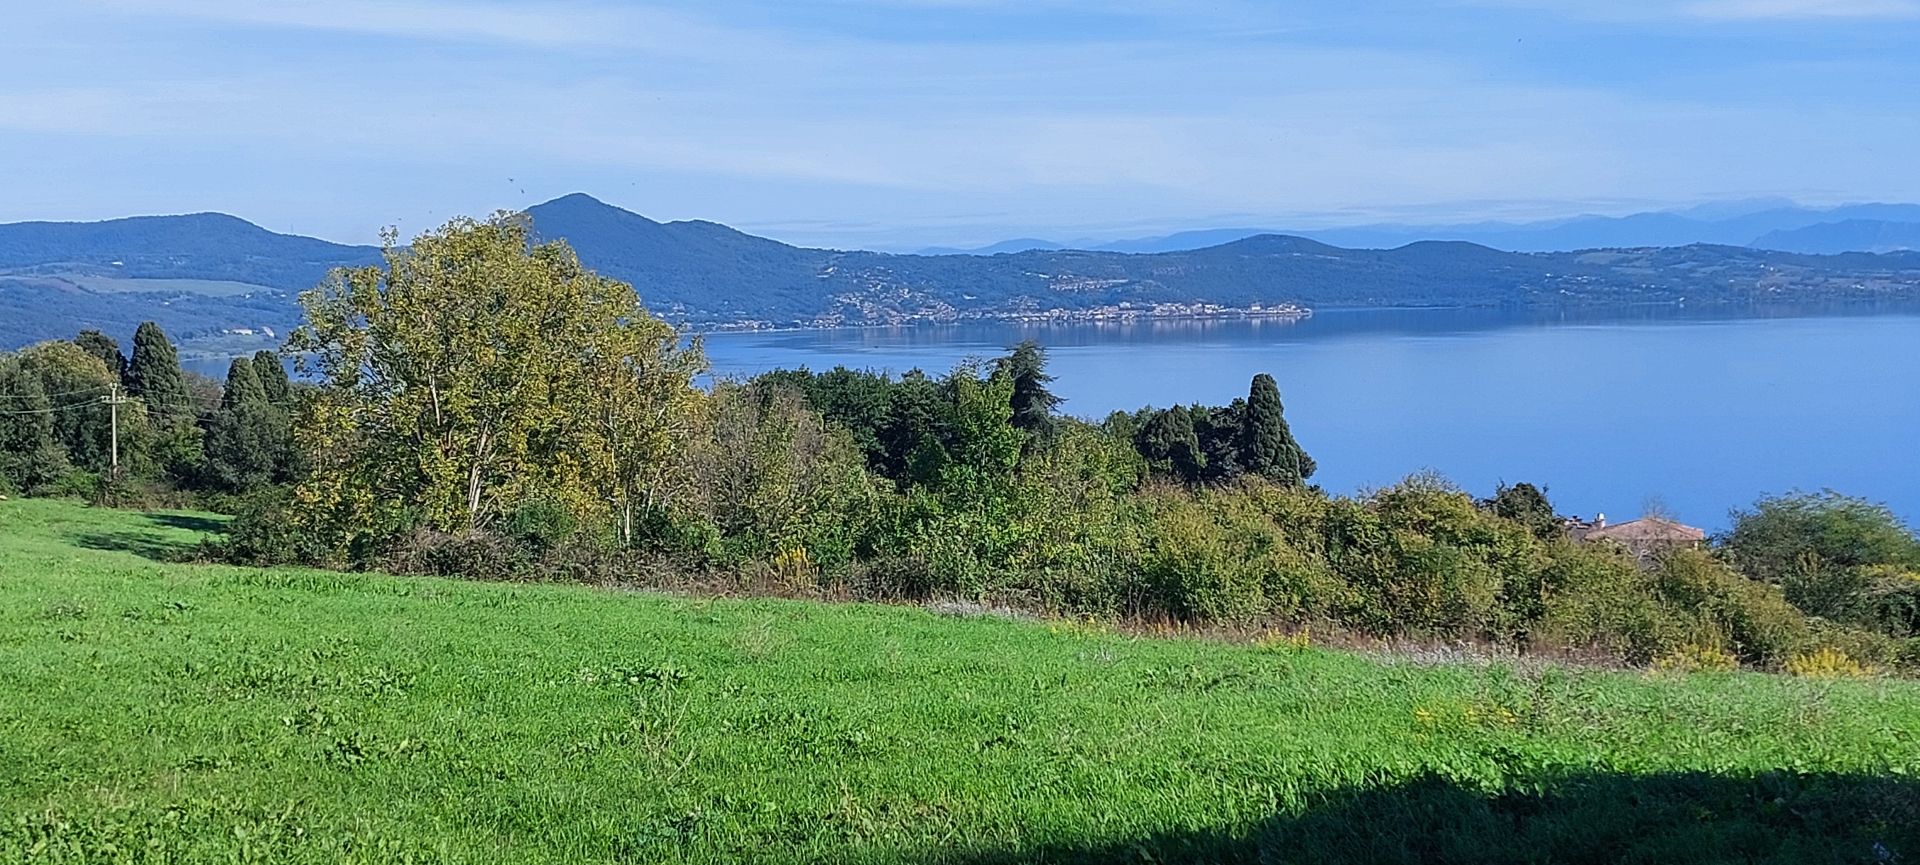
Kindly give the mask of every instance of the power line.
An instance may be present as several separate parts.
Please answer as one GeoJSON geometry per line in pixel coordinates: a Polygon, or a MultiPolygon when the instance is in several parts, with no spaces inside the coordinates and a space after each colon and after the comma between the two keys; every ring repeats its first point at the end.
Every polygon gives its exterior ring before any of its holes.
{"type": "Polygon", "coordinates": [[[0,399],[33,399],[37,396],[51,399],[55,398],[107,391],[112,387],[108,385],[101,385],[88,388],[60,393],[35,395],[31,394],[12,394],[0,393],[0,399]]]}
{"type": "Polygon", "coordinates": [[[12,410],[0,410],[0,416],[46,415],[65,411],[91,407],[96,407],[108,403],[104,397],[86,402],[59,406],[54,406],[44,409],[12,410]]]}

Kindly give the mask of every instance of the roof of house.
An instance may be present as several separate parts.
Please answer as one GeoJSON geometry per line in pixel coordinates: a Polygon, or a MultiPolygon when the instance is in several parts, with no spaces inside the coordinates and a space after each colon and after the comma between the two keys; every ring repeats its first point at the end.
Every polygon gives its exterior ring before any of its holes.
{"type": "Polygon", "coordinates": [[[1586,540],[1613,540],[1625,542],[1641,541],[1694,542],[1705,541],[1706,533],[1701,529],[1658,517],[1646,517],[1638,519],[1591,529],[1584,534],[1586,540]]]}

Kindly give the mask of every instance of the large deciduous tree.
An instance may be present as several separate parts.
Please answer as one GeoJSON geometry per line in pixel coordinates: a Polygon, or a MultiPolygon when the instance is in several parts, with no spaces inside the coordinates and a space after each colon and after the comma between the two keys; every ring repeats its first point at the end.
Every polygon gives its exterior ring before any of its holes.
{"type": "Polygon", "coordinates": [[[0,479],[14,490],[29,491],[53,481],[66,471],[68,464],[66,454],[54,438],[54,407],[37,375],[14,357],[0,357],[0,479]]]}
{"type": "MultiPolygon", "coordinates": [[[[44,342],[21,350],[13,360],[38,380],[50,414],[52,436],[69,461],[86,470],[104,473],[113,465],[115,452],[114,411],[107,401],[119,378],[97,357],[70,341],[44,342]]],[[[130,401],[119,406],[117,445],[119,463],[123,472],[147,475],[152,467],[151,450],[155,435],[146,410],[140,402],[130,401]]]]}
{"type": "Polygon", "coordinates": [[[411,526],[453,531],[487,527],[530,498],[561,502],[584,521],[614,522],[632,542],[635,511],[661,504],[662,476],[702,398],[692,381],[704,366],[697,349],[681,349],[676,330],[646,313],[629,285],[588,272],[563,242],[531,246],[525,217],[503,213],[483,222],[460,218],[402,248],[388,232],[384,265],[337,271],[322,286],[301,296],[307,320],[289,342],[320,380],[304,407],[300,426],[309,474],[296,495],[301,504],[331,521],[331,540],[348,543],[411,526]]]}

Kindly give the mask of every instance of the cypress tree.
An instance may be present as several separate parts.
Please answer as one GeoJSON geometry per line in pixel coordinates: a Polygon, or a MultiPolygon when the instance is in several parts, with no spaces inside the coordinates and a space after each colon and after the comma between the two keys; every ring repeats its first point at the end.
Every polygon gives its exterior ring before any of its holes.
{"type": "Polygon", "coordinates": [[[268,401],[285,409],[290,402],[292,393],[291,383],[283,363],[279,355],[271,351],[261,350],[252,357],[252,369],[261,386],[268,401]]]}
{"type": "Polygon", "coordinates": [[[206,474],[213,483],[226,490],[243,491],[264,486],[272,481],[286,461],[287,422],[285,413],[268,402],[266,393],[254,371],[254,364],[246,358],[235,358],[230,364],[220,407],[209,422],[204,439],[206,474]]]}
{"type": "Polygon", "coordinates": [[[178,484],[185,484],[199,476],[204,460],[202,435],[197,425],[198,416],[180,366],[176,348],[156,323],[149,321],[138,326],[134,337],[132,355],[126,367],[125,382],[129,394],[141,400],[152,419],[155,430],[153,456],[167,477],[178,484]]]}
{"type": "Polygon", "coordinates": [[[255,373],[253,363],[246,358],[234,358],[231,362],[223,390],[221,406],[222,410],[232,410],[244,404],[267,402],[268,398],[260,379],[255,373]]]}
{"type": "Polygon", "coordinates": [[[1313,473],[1314,466],[1293,436],[1284,417],[1284,408],[1273,376],[1263,373],[1254,377],[1241,421],[1241,459],[1247,471],[1284,483],[1299,484],[1313,473]]]}
{"type": "Polygon", "coordinates": [[[156,416],[175,416],[185,412],[191,418],[190,398],[179,363],[177,350],[157,324],[147,321],[138,326],[134,339],[132,355],[126,369],[126,383],[131,395],[143,399],[156,416]]]}

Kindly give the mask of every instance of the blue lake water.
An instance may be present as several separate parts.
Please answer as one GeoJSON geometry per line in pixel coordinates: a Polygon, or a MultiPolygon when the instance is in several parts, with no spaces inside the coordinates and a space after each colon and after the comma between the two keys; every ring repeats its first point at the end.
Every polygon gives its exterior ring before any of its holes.
{"type": "Polygon", "coordinates": [[[1065,413],[1098,418],[1114,410],[1192,402],[1224,403],[1245,393],[1252,375],[1265,371],[1277,377],[1295,434],[1321,466],[1315,481],[1338,493],[1385,485],[1416,471],[1434,469],[1481,496],[1501,481],[1544,484],[1561,512],[1631,517],[1653,498],[1697,526],[1723,528],[1729,511],[1766,493],[1829,488],[1886,502],[1912,524],[1920,515],[1920,315],[1911,310],[1844,314],[1731,315],[1725,312],[1650,308],[1564,314],[1457,310],[1322,312],[1305,321],[1164,322],[1033,326],[995,324],[708,335],[706,345],[717,375],[745,375],[779,367],[945,370],[964,357],[996,355],[1027,337],[1046,345],[1065,413]]]}

